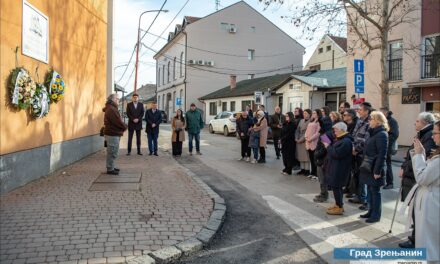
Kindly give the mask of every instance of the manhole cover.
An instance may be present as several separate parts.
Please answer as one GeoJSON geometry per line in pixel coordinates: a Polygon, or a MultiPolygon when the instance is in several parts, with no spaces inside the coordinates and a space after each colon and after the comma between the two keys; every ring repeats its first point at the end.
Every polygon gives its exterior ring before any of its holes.
{"type": "Polygon", "coordinates": [[[119,175],[114,175],[102,174],[94,181],[89,190],[90,191],[139,191],[139,184],[141,179],[142,173],[124,173],[119,175]]]}

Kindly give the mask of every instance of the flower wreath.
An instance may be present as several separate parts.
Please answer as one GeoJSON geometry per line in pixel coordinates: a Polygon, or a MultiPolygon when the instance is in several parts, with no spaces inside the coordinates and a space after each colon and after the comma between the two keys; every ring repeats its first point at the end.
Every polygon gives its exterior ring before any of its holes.
{"type": "Polygon", "coordinates": [[[56,103],[60,101],[64,96],[65,86],[64,80],[62,78],[59,73],[58,73],[52,69],[50,69],[46,75],[45,84],[49,89],[50,102],[52,103],[56,103]]]}
{"type": "Polygon", "coordinates": [[[22,67],[18,67],[13,69],[11,73],[11,77],[10,81],[9,86],[12,96],[12,104],[17,107],[21,109],[25,109],[29,108],[32,104],[34,100],[34,96],[36,91],[36,84],[30,76],[28,71],[22,67]]]}
{"type": "Polygon", "coordinates": [[[49,95],[45,86],[42,84],[37,83],[37,87],[32,106],[32,116],[35,118],[41,118],[45,116],[49,113],[50,107],[50,100],[49,95]]]}

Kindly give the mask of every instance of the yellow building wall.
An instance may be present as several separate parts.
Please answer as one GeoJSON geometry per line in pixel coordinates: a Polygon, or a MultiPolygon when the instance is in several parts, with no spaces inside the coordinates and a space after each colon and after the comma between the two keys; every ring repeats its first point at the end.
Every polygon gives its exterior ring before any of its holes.
{"type": "Polygon", "coordinates": [[[10,100],[7,85],[7,80],[11,70],[15,68],[15,46],[21,46],[22,40],[22,0],[0,0],[0,94],[0,155],[10,153],[97,134],[103,123],[103,116],[102,109],[106,94],[107,13],[108,7],[106,0],[31,0],[27,1],[49,18],[49,65],[23,55],[19,49],[18,64],[28,69],[34,80],[38,81],[35,71],[38,66],[39,82],[43,82],[46,71],[50,66],[63,76],[66,86],[65,97],[57,104],[52,104],[49,114],[44,118],[35,120],[24,111],[16,111],[6,106],[10,100]]]}

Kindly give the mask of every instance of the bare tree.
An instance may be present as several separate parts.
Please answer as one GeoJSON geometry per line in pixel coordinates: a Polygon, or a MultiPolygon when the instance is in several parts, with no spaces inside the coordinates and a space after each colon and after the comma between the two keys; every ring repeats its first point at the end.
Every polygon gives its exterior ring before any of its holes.
{"type": "MultiPolygon", "coordinates": [[[[382,106],[389,106],[389,77],[387,72],[388,44],[389,35],[393,28],[404,23],[412,23],[416,19],[410,14],[421,8],[421,1],[411,0],[307,0],[304,4],[291,9],[291,14],[284,18],[288,19],[297,27],[302,29],[302,34],[309,39],[312,39],[315,32],[321,29],[326,29],[328,33],[338,34],[347,30],[347,33],[356,36],[356,43],[348,43],[348,52],[353,53],[355,48],[362,48],[366,50],[366,55],[375,50],[380,50],[381,82],[380,80],[381,100],[382,106]]],[[[279,4],[285,4],[285,0],[259,0],[267,6],[279,4]]],[[[413,45],[410,49],[414,49],[413,45]]]]}

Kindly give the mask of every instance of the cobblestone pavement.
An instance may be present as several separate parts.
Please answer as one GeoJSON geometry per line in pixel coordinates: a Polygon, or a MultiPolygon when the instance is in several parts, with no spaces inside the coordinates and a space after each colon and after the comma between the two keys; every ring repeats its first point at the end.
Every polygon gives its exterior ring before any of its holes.
{"type": "MultiPolygon", "coordinates": [[[[161,157],[132,155],[125,156],[126,151],[122,149],[117,163],[122,172],[131,173],[143,173],[138,191],[88,191],[91,185],[105,169],[105,151],[101,151],[64,169],[0,197],[0,263],[120,263],[134,256],[142,255],[169,245],[175,244],[195,235],[207,221],[213,206],[211,199],[189,176],[185,174],[171,157],[162,153],[161,157]]],[[[122,141],[120,146],[126,146],[122,141]]]]}

